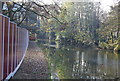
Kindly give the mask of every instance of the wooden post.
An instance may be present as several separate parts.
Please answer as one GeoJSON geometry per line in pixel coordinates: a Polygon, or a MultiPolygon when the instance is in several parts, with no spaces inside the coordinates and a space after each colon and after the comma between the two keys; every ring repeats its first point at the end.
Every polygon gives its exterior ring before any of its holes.
{"type": "Polygon", "coordinates": [[[16,49],[17,59],[17,66],[19,63],[19,28],[17,26],[17,44],[16,47],[17,45],[16,49]]]}
{"type": "Polygon", "coordinates": [[[6,78],[9,73],[9,36],[10,30],[9,32],[10,28],[10,27],[9,23],[10,25],[9,18],[8,17],[4,17],[5,19],[5,24],[4,29],[5,27],[4,32],[4,80],[6,78]]]}
{"type": "Polygon", "coordinates": [[[14,42],[13,49],[13,55],[14,61],[13,59],[14,64],[13,62],[14,71],[17,66],[16,59],[16,38],[17,34],[16,36],[17,32],[17,26],[14,22],[14,35],[13,42],[14,40],[13,44],[14,42]]]}
{"type": "Polygon", "coordinates": [[[3,61],[4,59],[3,54],[4,54],[3,51],[4,53],[3,48],[3,24],[2,15],[0,13],[0,81],[3,79],[3,61]]]}
{"type": "Polygon", "coordinates": [[[14,25],[11,21],[10,26],[10,39],[9,44],[10,42],[9,47],[9,72],[10,74],[13,70],[13,40],[14,36],[13,38],[14,34],[14,25]]]}
{"type": "Polygon", "coordinates": [[[0,14],[0,80],[2,80],[2,16],[0,14]]]}

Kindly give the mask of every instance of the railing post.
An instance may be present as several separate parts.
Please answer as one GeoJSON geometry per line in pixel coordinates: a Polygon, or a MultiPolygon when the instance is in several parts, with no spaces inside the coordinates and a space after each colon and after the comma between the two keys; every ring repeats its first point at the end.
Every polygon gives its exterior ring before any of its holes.
{"type": "Polygon", "coordinates": [[[20,63],[20,28],[18,27],[17,29],[18,35],[17,39],[18,37],[17,46],[17,52],[18,56],[17,54],[18,58],[18,63],[20,63]]]}
{"type": "Polygon", "coordinates": [[[16,38],[17,30],[17,26],[14,22],[14,40],[13,44],[14,42],[13,49],[13,58],[14,56],[13,60],[14,58],[13,63],[13,65],[14,71],[17,66],[16,63],[16,38]]]}
{"type": "Polygon", "coordinates": [[[10,74],[13,70],[13,44],[14,40],[13,42],[14,38],[14,25],[11,21],[10,26],[10,39],[9,44],[10,42],[9,49],[9,72],[10,74]]]}
{"type": "Polygon", "coordinates": [[[5,27],[4,32],[4,78],[6,78],[9,73],[9,39],[10,27],[10,23],[9,18],[5,17],[4,16],[5,20],[5,24],[4,29],[5,27]]]}
{"type": "Polygon", "coordinates": [[[20,66],[22,62],[26,52],[28,45],[28,40],[29,42],[28,35],[28,31],[26,29],[22,28],[18,28],[17,26],[18,25],[12,22],[10,22],[10,19],[8,17],[4,16],[1,14],[0,15],[0,81],[6,79],[10,79],[10,77],[14,75],[20,66]]]}
{"type": "Polygon", "coordinates": [[[2,80],[2,16],[0,14],[0,80],[2,80]]]}
{"type": "Polygon", "coordinates": [[[19,45],[20,43],[19,47],[20,57],[18,58],[22,59],[22,28],[20,28],[19,31],[20,32],[19,37],[19,45]]]}
{"type": "Polygon", "coordinates": [[[3,57],[4,59],[3,54],[4,54],[3,47],[4,43],[3,45],[3,21],[1,13],[0,15],[0,81],[3,79],[3,61],[4,63],[3,59],[4,61],[3,57]]]}
{"type": "Polygon", "coordinates": [[[17,27],[17,37],[16,41],[17,39],[16,43],[17,41],[16,45],[16,49],[17,61],[17,65],[18,65],[20,61],[19,60],[19,53],[20,55],[19,50],[19,44],[20,46],[19,42],[20,38],[19,40],[19,27],[17,27]]]}

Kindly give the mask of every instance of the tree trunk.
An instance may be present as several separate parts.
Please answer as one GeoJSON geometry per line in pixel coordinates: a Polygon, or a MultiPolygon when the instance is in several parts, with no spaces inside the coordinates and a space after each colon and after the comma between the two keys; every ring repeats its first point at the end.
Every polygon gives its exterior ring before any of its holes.
{"type": "Polygon", "coordinates": [[[117,36],[117,38],[119,38],[120,28],[120,27],[118,27],[117,36]]]}

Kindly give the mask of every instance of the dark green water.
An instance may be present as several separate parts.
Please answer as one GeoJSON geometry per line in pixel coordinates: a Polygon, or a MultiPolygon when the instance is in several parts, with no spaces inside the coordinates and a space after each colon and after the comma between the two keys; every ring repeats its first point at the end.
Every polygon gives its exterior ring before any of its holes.
{"type": "Polygon", "coordinates": [[[120,78],[120,54],[115,54],[109,51],[99,51],[92,48],[89,48],[85,49],[78,47],[80,48],[73,46],[65,46],[63,45],[59,47],[54,47],[54,45],[50,45],[52,46],[45,46],[44,50],[48,59],[48,61],[50,65],[51,78],[68,79],[111,79],[120,78]]]}

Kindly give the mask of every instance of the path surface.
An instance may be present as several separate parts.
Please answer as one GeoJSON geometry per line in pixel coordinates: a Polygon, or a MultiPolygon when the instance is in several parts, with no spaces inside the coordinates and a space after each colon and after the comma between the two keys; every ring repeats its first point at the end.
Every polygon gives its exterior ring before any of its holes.
{"type": "Polygon", "coordinates": [[[47,79],[48,77],[48,65],[43,53],[42,52],[40,48],[39,48],[35,42],[31,41],[30,40],[27,52],[25,57],[21,66],[15,75],[12,79],[47,79]]]}

